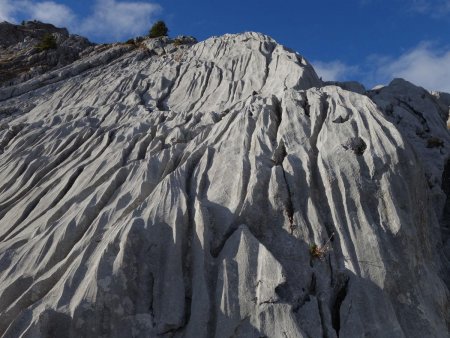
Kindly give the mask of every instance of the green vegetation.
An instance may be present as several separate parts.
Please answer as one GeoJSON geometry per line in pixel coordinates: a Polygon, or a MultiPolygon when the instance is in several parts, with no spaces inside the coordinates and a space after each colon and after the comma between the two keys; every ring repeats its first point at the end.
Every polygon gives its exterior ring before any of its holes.
{"type": "Polygon", "coordinates": [[[310,255],[314,258],[324,259],[323,258],[327,252],[321,248],[316,244],[314,244],[310,246],[310,255]]]}
{"type": "Polygon", "coordinates": [[[184,44],[183,40],[179,39],[175,39],[173,42],[173,43],[175,46],[179,46],[184,44]]]}
{"type": "Polygon", "coordinates": [[[56,49],[57,48],[57,44],[56,39],[52,34],[48,33],[46,33],[41,39],[41,40],[36,46],[36,47],[40,52],[46,50],[52,49],[56,49]]]}
{"type": "Polygon", "coordinates": [[[168,35],[168,31],[169,31],[164,21],[157,21],[151,28],[149,32],[149,36],[150,38],[154,38],[166,36],[168,35]]]}
{"type": "Polygon", "coordinates": [[[131,38],[126,41],[125,44],[135,45],[139,45],[143,40],[144,42],[144,37],[140,36],[139,36],[135,38],[131,38]]]}
{"type": "Polygon", "coordinates": [[[312,258],[316,258],[320,260],[323,260],[330,249],[330,243],[334,235],[334,231],[323,246],[319,246],[316,244],[312,244],[310,247],[309,251],[312,258]]]}

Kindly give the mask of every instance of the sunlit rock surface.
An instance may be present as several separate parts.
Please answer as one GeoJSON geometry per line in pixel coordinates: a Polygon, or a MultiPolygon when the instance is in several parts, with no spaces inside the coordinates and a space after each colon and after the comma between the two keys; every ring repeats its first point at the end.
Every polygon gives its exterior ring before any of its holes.
{"type": "Polygon", "coordinates": [[[448,312],[450,189],[448,106],[439,98],[403,80],[394,80],[390,85],[370,92],[357,85],[324,85],[303,57],[261,34],[247,33],[211,38],[201,43],[176,45],[171,41],[144,41],[140,46],[116,45],[97,50],[67,66],[0,89],[0,335],[4,337],[436,337],[447,337],[448,312]],[[310,254],[313,244],[322,250],[319,256],[310,254]]]}

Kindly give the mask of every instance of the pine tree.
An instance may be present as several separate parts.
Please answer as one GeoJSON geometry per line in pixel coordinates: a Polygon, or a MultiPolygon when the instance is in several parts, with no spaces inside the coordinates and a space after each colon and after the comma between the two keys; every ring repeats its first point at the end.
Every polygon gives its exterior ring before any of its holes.
{"type": "Polygon", "coordinates": [[[157,21],[151,28],[149,32],[149,37],[154,38],[158,37],[167,36],[169,31],[164,21],[157,21]]]}

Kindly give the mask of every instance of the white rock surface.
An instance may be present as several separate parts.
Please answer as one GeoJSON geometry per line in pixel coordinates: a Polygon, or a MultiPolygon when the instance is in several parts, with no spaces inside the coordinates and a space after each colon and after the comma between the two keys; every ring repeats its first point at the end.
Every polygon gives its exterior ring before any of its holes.
{"type": "Polygon", "coordinates": [[[333,85],[323,86],[311,66],[302,57],[261,34],[247,33],[212,38],[197,44],[132,49],[122,45],[100,50],[63,68],[0,90],[0,336],[10,337],[448,337],[448,265],[450,198],[449,135],[445,113],[433,95],[400,79],[380,89],[360,94],[333,85]],[[322,246],[333,233],[329,248],[320,260],[309,253],[313,243],[322,246]]]}

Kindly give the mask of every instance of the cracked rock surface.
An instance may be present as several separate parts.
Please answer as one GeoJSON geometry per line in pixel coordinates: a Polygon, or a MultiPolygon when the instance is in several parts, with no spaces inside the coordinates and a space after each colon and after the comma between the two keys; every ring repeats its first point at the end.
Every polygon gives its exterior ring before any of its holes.
{"type": "Polygon", "coordinates": [[[439,97],[398,78],[384,88],[366,92],[362,86],[324,85],[304,58],[262,34],[248,33],[210,38],[202,43],[175,45],[169,40],[146,40],[138,48],[121,45],[95,51],[69,65],[0,89],[0,337],[448,337],[450,230],[450,136],[447,127],[448,105],[439,97]],[[311,255],[314,243],[322,254],[311,255]]]}
{"type": "Polygon", "coordinates": [[[0,22],[0,87],[9,86],[23,82],[35,76],[46,72],[50,70],[59,68],[69,64],[80,58],[82,53],[94,48],[93,44],[89,42],[86,38],[76,35],[72,35],[64,28],[58,28],[50,24],[46,24],[38,21],[29,21],[21,23],[23,25],[16,25],[6,22],[0,22]],[[41,41],[44,36],[50,34],[55,38],[56,48],[41,51],[36,47],[41,41]]]}

